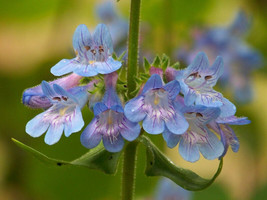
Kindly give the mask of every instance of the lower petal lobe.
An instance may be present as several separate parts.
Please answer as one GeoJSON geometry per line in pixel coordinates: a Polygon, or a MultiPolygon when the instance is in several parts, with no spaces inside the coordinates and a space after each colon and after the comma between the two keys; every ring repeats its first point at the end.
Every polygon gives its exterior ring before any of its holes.
{"type": "Polygon", "coordinates": [[[104,147],[105,147],[107,151],[112,152],[117,152],[121,151],[124,145],[124,141],[121,135],[119,134],[115,137],[111,135],[107,136],[109,135],[104,135],[103,137],[103,141],[104,147]]]}

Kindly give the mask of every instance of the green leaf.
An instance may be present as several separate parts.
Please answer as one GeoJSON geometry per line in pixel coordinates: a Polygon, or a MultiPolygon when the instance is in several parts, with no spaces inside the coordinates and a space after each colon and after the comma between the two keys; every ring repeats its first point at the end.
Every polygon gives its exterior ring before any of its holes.
{"type": "Polygon", "coordinates": [[[201,177],[195,173],[190,170],[184,169],[174,165],[148,138],[143,135],[140,137],[140,141],[146,146],[147,150],[147,159],[146,170],[145,172],[147,176],[163,176],[168,178],[175,182],[178,185],[188,190],[195,191],[202,190],[206,188],[211,185],[221,172],[223,164],[223,160],[221,159],[219,166],[216,173],[215,174],[212,179],[208,180],[201,177]]]}
{"type": "Polygon", "coordinates": [[[152,66],[156,67],[160,67],[161,62],[161,58],[160,60],[159,56],[156,56],[156,57],[153,62],[152,65],[152,66]]]}
{"type": "Polygon", "coordinates": [[[119,159],[121,152],[115,153],[113,153],[106,151],[102,144],[97,146],[97,147],[89,151],[80,157],[72,161],[65,161],[52,158],[51,158],[29,146],[28,146],[13,138],[12,137],[12,141],[18,146],[24,150],[28,152],[41,161],[46,164],[52,165],[55,166],[63,166],[68,165],[75,166],[86,167],[90,169],[96,169],[101,171],[107,174],[115,174],[117,170],[118,162],[119,164],[119,159]]]}
{"type": "Polygon", "coordinates": [[[146,72],[148,72],[150,68],[150,64],[146,58],[144,56],[144,65],[146,72]]]}
{"type": "Polygon", "coordinates": [[[118,58],[118,61],[122,61],[123,58],[126,53],[126,49],[118,58]]]}
{"type": "Polygon", "coordinates": [[[175,69],[179,69],[180,65],[179,61],[178,63],[177,61],[176,63],[174,63],[171,67],[175,69]]]}

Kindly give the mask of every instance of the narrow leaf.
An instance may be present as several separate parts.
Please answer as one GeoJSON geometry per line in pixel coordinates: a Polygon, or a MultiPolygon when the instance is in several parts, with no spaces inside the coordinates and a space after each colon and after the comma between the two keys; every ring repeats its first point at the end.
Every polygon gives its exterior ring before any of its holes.
{"type": "Polygon", "coordinates": [[[96,169],[101,171],[107,174],[115,174],[116,172],[121,152],[115,153],[113,153],[106,151],[102,144],[91,150],[90,150],[86,153],[80,157],[72,161],[65,161],[52,158],[51,158],[29,146],[28,146],[13,138],[12,137],[12,141],[18,146],[24,150],[28,152],[41,161],[46,164],[52,165],[55,166],[65,166],[63,165],[79,166],[86,167],[90,169],[96,169]]]}
{"type": "Polygon", "coordinates": [[[150,64],[146,58],[144,56],[144,65],[146,72],[148,72],[150,68],[150,64]]]}
{"type": "Polygon", "coordinates": [[[161,58],[160,60],[159,56],[156,56],[156,57],[153,62],[152,65],[152,66],[156,67],[160,67],[161,62],[161,58]]]}
{"type": "Polygon", "coordinates": [[[168,178],[175,182],[178,186],[179,185],[185,189],[193,191],[203,190],[204,189],[211,185],[221,172],[223,164],[223,160],[221,159],[219,166],[216,173],[215,174],[212,179],[208,180],[201,177],[195,173],[190,170],[184,169],[174,165],[148,138],[143,135],[140,137],[140,141],[146,146],[147,150],[147,161],[146,170],[145,172],[147,176],[163,176],[168,178]]]}

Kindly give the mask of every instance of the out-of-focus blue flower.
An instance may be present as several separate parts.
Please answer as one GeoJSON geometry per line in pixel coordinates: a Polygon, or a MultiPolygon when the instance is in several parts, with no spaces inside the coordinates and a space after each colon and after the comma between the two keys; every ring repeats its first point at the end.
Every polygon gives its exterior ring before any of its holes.
{"type": "Polygon", "coordinates": [[[139,122],[143,120],[143,128],[147,133],[154,134],[159,134],[166,130],[167,130],[174,134],[182,134],[188,128],[188,124],[183,115],[179,110],[174,108],[173,102],[180,90],[179,82],[175,80],[163,85],[161,77],[157,74],[153,74],[148,80],[143,89],[141,94],[137,97],[129,101],[125,106],[124,111],[126,116],[130,121],[135,122],[139,122]]]}
{"type": "Polygon", "coordinates": [[[228,149],[229,145],[230,145],[233,152],[237,152],[239,149],[239,141],[237,137],[234,132],[229,125],[245,125],[250,123],[250,120],[246,119],[248,118],[246,117],[237,118],[236,116],[229,116],[231,117],[223,118],[218,118],[215,120],[211,121],[208,125],[209,129],[210,128],[219,134],[220,134],[221,140],[224,146],[224,151],[222,155],[220,156],[222,157],[225,155],[228,149]]]}
{"type": "Polygon", "coordinates": [[[200,105],[194,106],[185,106],[183,99],[178,96],[176,101],[174,105],[180,110],[184,113],[185,117],[189,124],[189,127],[186,132],[181,135],[176,135],[167,130],[163,131],[163,138],[167,143],[168,147],[173,148],[179,143],[179,152],[182,157],[186,160],[190,162],[195,162],[200,159],[199,150],[205,158],[211,160],[217,158],[221,156],[224,150],[223,145],[214,133],[213,133],[208,129],[207,124],[211,121],[217,118],[220,114],[220,109],[215,107],[208,107],[200,105]]]}
{"type": "Polygon", "coordinates": [[[45,143],[50,145],[54,144],[59,141],[64,129],[65,136],[67,137],[71,135],[72,133],[80,131],[84,125],[84,123],[81,112],[81,108],[87,103],[88,97],[87,86],[82,86],[73,88],[68,92],[58,85],[53,83],[53,89],[48,82],[43,81],[41,85],[44,95],[48,98],[52,105],[49,109],[38,115],[28,122],[26,126],[26,132],[33,137],[38,137],[47,131],[45,138],[45,143]]]}
{"type": "Polygon", "coordinates": [[[73,59],[64,59],[51,68],[51,73],[56,76],[60,76],[68,73],[73,72],[81,76],[88,77],[97,75],[98,73],[103,74],[108,74],[117,70],[121,67],[121,62],[117,61],[112,58],[113,46],[111,37],[107,26],[103,24],[99,24],[96,28],[93,37],[91,35],[86,25],[83,24],[78,26],[74,34],[73,39],[73,46],[77,56],[73,59]]]}
{"type": "Polygon", "coordinates": [[[224,61],[224,65],[225,69],[223,74],[219,80],[222,85],[232,89],[236,100],[244,103],[251,100],[253,93],[251,82],[251,75],[252,71],[258,68],[263,65],[263,59],[260,53],[245,43],[244,38],[251,26],[251,19],[249,19],[243,11],[239,11],[235,19],[232,24],[227,27],[221,27],[211,28],[203,31],[195,37],[194,46],[186,54],[184,49],[180,50],[179,54],[181,59],[183,59],[187,64],[191,63],[197,52],[204,51],[213,62],[218,55],[223,57],[224,61]]]}
{"type": "MultiPolygon", "coordinates": [[[[34,87],[26,89],[23,93],[23,97],[22,98],[23,104],[31,108],[41,108],[46,109],[52,106],[52,104],[50,100],[46,96],[43,92],[41,85],[39,85],[34,87]]],[[[76,74],[70,74],[70,75],[57,79],[48,83],[52,86],[54,84],[56,84],[62,87],[63,89],[68,90],[78,85],[79,85],[80,81],[82,77],[76,74]]]]}
{"type": "Polygon", "coordinates": [[[94,109],[94,113],[95,117],[93,119],[83,132],[81,135],[81,142],[83,146],[90,149],[96,147],[100,142],[103,137],[103,145],[108,151],[113,152],[117,152],[121,151],[124,145],[124,138],[129,141],[133,141],[139,136],[140,132],[140,126],[138,123],[129,121],[125,116],[123,108],[114,88],[114,81],[116,84],[116,78],[114,78],[113,74],[109,74],[105,81],[106,83],[106,91],[104,97],[102,101],[95,104],[94,109]]]}
{"type": "Polygon", "coordinates": [[[193,193],[189,191],[184,189],[170,180],[166,178],[161,178],[156,189],[155,200],[188,200],[192,199],[192,195],[193,193]]]}
{"type": "Polygon", "coordinates": [[[179,82],[181,86],[181,90],[184,95],[185,100],[185,104],[188,106],[195,104],[197,105],[201,105],[209,107],[220,107],[221,110],[220,117],[225,117],[234,115],[236,111],[236,107],[220,93],[214,90],[213,89],[217,81],[223,73],[223,62],[222,57],[217,57],[215,61],[211,67],[209,65],[209,61],[205,53],[201,52],[197,54],[197,55],[191,64],[185,69],[178,72],[176,78],[179,82]]]}
{"type": "MultiPolygon", "coordinates": [[[[115,49],[120,49],[123,45],[124,49],[126,46],[126,42],[128,34],[128,26],[129,26],[127,21],[121,17],[118,11],[115,7],[113,2],[111,1],[106,1],[106,2],[99,4],[96,8],[96,13],[97,17],[101,20],[102,23],[106,24],[109,28],[115,49]]],[[[122,52],[117,52],[120,53],[122,52]]]]}

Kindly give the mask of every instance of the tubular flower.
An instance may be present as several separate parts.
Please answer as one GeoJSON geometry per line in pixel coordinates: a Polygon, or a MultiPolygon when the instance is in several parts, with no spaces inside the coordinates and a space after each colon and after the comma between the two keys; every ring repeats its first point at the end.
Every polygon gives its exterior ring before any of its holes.
{"type": "Polygon", "coordinates": [[[125,106],[124,111],[126,116],[130,121],[135,122],[139,122],[143,120],[143,128],[147,133],[154,134],[159,134],[166,130],[170,131],[174,134],[182,134],[188,128],[188,124],[184,117],[179,110],[174,108],[173,102],[179,92],[180,88],[178,81],[174,80],[164,85],[161,78],[158,74],[153,74],[149,79],[145,85],[141,94],[137,97],[129,101],[125,106]]]}
{"type": "Polygon", "coordinates": [[[216,135],[215,135],[208,129],[207,124],[212,120],[216,119],[220,114],[220,108],[201,106],[203,105],[185,107],[184,105],[177,101],[174,106],[182,110],[183,113],[185,113],[185,117],[189,124],[189,129],[181,135],[176,135],[166,130],[163,133],[163,138],[167,143],[168,147],[173,148],[179,143],[179,152],[182,157],[186,160],[190,162],[195,162],[200,159],[199,150],[206,159],[211,160],[217,158],[221,156],[224,150],[223,144],[219,140],[216,135]]]}
{"type": "Polygon", "coordinates": [[[88,77],[97,75],[98,73],[103,74],[108,74],[117,70],[121,67],[121,62],[115,60],[111,57],[113,50],[112,38],[106,25],[102,24],[98,24],[92,38],[86,25],[83,24],[78,26],[74,34],[73,39],[73,46],[76,54],[76,58],[68,60],[69,59],[64,59],[51,68],[51,73],[56,76],[60,76],[68,73],[73,72],[81,76],[88,77]]]}
{"type": "Polygon", "coordinates": [[[94,113],[95,117],[93,119],[83,132],[81,135],[81,142],[83,146],[90,149],[96,147],[100,142],[103,137],[103,143],[105,148],[110,152],[117,152],[121,151],[124,145],[124,138],[129,141],[135,140],[139,135],[140,131],[140,127],[138,123],[129,121],[124,114],[123,108],[114,88],[106,85],[107,90],[102,101],[95,104],[94,109],[94,113]]]}
{"type": "Polygon", "coordinates": [[[209,107],[220,107],[221,111],[220,117],[226,117],[234,115],[236,111],[236,107],[220,93],[214,90],[213,91],[213,87],[216,83],[218,79],[223,73],[223,62],[221,57],[217,57],[213,65],[209,68],[209,62],[207,57],[205,53],[201,52],[197,54],[197,55],[193,62],[185,69],[178,72],[176,78],[179,82],[181,86],[181,90],[184,95],[185,100],[185,104],[188,106],[195,104],[196,105],[201,105],[209,107]]]}
{"type": "MultiPolygon", "coordinates": [[[[46,96],[43,92],[42,87],[43,86],[39,85],[34,87],[26,89],[23,93],[23,97],[22,98],[23,104],[31,108],[41,108],[46,109],[52,106],[52,104],[50,100],[46,96]]],[[[82,77],[76,74],[70,74],[70,75],[57,79],[48,83],[52,86],[54,84],[56,84],[60,86],[64,89],[67,90],[76,86],[79,85],[80,81],[82,77]]]]}
{"type": "Polygon", "coordinates": [[[54,84],[52,89],[49,83],[43,81],[41,85],[43,93],[49,100],[51,102],[52,106],[42,113],[38,115],[28,122],[26,126],[26,132],[33,137],[38,137],[47,131],[45,138],[45,143],[50,145],[54,144],[59,141],[64,129],[65,136],[67,137],[71,135],[72,133],[80,131],[84,125],[84,123],[81,112],[81,108],[87,103],[88,97],[87,86],[82,86],[73,88],[68,92],[58,85],[54,84]]]}
{"type": "Polygon", "coordinates": [[[229,125],[245,125],[250,123],[250,120],[247,119],[247,117],[243,117],[239,118],[235,116],[229,116],[231,117],[223,118],[219,118],[210,122],[208,125],[209,128],[213,130],[217,133],[220,134],[221,140],[224,146],[224,151],[222,155],[220,156],[222,157],[225,155],[228,149],[229,145],[230,145],[233,152],[237,152],[239,149],[239,141],[237,137],[232,129],[229,125]]]}

